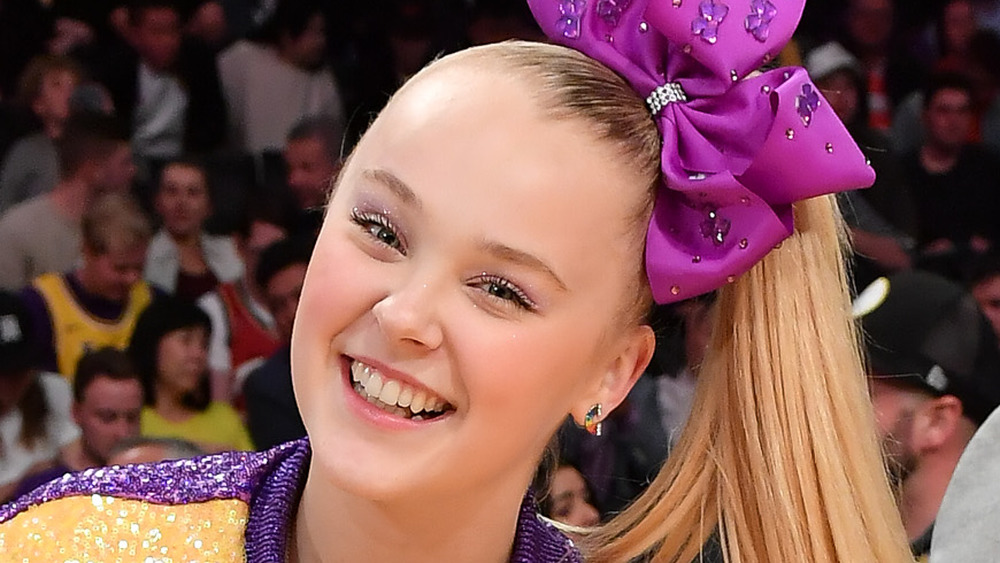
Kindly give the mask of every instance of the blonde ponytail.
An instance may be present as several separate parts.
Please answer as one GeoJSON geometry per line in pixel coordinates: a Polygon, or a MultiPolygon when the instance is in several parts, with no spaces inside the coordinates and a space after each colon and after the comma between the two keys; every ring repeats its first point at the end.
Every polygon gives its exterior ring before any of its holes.
{"type": "Polygon", "coordinates": [[[582,540],[591,561],[621,563],[646,554],[657,562],[686,562],[696,559],[708,537],[717,530],[728,562],[881,562],[912,561],[884,471],[852,319],[842,250],[844,232],[832,198],[824,196],[795,205],[797,232],[748,273],[720,291],[716,325],[700,375],[692,415],[674,452],[647,492],[615,519],[582,540]]]}

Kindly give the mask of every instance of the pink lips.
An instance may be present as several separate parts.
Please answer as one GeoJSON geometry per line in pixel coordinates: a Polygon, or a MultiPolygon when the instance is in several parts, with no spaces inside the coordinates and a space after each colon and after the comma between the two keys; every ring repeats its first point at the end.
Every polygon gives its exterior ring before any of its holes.
{"type": "Polygon", "coordinates": [[[359,418],[379,428],[390,430],[411,430],[425,427],[430,424],[445,420],[455,411],[450,410],[432,419],[416,420],[398,416],[385,411],[378,407],[359,395],[354,389],[351,377],[351,365],[355,359],[377,370],[387,377],[397,380],[413,387],[426,390],[425,386],[419,384],[411,377],[368,358],[341,356],[341,371],[342,381],[345,387],[346,400],[349,410],[355,413],[359,418]]]}

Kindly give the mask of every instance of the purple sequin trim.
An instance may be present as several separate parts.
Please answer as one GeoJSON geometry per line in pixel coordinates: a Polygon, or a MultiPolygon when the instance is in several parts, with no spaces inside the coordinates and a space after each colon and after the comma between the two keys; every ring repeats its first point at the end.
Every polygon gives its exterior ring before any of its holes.
{"type": "Polygon", "coordinates": [[[777,8],[768,0],[751,0],[751,13],[746,17],[745,24],[746,30],[754,36],[754,38],[761,42],[765,42],[769,34],[769,26],[774,17],[777,15],[777,8]]]}
{"type": "Polygon", "coordinates": [[[713,0],[703,0],[699,6],[699,14],[692,23],[692,30],[693,34],[699,36],[705,41],[711,44],[715,44],[717,40],[718,28],[723,21],[729,10],[728,6],[724,3],[713,0]]]}
{"type": "MultiPolygon", "coordinates": [[[[247,561],[251,563],[284,561],[291,524],[294,519],[310,456],[309,441],[304,438],[280,445],[265,452],[229,452],[187,460],[88,470],[63,476],[40,487],[13,502],[0,506],[0,522],[4,522],[35,505],[60,498],[98,494],[159,504],[175,505],[226,499],[238,499],[249,503],[249,516],[245,533],[247,561]]],[[[511,563],[578,563],[582,561],[571,541],[538,515],[530,491],[521,504],[511,563]]]]}
{"type": "Polygon", "coordinates": [[[571,540],[564,535],[551,524],[539,515],[533,492],[529,491],[525,496],[521,505],[518,521],[514,547],[509,562],[514,563],[539,563],[543,562],[558,563],[582,563],[582,558],[571,540]]]}

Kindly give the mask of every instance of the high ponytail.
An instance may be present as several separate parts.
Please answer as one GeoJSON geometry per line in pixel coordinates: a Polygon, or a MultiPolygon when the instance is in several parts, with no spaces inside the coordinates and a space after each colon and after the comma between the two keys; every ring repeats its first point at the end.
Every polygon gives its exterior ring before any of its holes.
{"type": "Polygon", "coordinates": [[[715,328],[702,366],[691,416],[675,450],[650,488],[629,508],[582,541],[591,561],[619,563],[644,555],[657,562],[695,561],[707,540],[716,532],[728,562],[911,561],[904,532],[890,491],[876,436],[874,419],[858,349],[858,337],[851,317],[843,252],[845,233],[831,196],[801,202],[795,206],[797,232],[751,270],[720,291],[715,328]]]}

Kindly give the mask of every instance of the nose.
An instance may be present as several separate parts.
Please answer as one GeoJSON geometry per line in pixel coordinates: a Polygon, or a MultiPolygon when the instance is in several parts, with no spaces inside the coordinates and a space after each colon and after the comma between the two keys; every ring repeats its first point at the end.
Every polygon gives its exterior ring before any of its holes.
{"type": "Polygon", "coordinates": [[[582,502],[577,511],[578,513],[577,517],[578,525],[586,527],[597,526],[600,522],[600,514],[594,506],[586,502],[582,502]]]}
{"type": "Polygon", "coordinates": [[[440,297],[434,295],[430,284],[414,280],[391,292],[375,305],[372,310],[381,330],[391,342],[407,342],[433,350],[441,345],[443,338],[443,332],[436,312],[440,297]]]}
{"type": "Polygon", "coordinates": [[[116,442],[126,438],[128,438],[138,434],[138,426],[129,422],[128,417],[121,416],[116,419],[114,427],[114,433],[116,442]]]}

